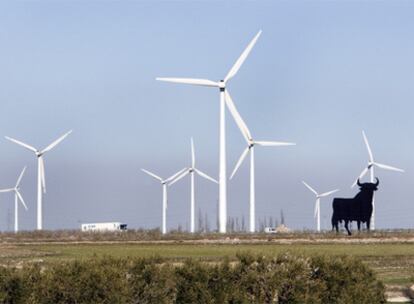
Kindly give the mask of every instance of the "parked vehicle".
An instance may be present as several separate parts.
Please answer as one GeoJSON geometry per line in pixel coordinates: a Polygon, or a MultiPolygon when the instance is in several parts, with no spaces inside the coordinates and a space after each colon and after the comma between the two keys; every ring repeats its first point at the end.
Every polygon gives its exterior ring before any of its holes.
{"type": "Polygon", "coordinates": [[[81,231],[86,232],[94,231],[95,232],[116,231],[126,231],[127,229],[127,224],[122,223],[118,222],[107,222],[105,223],[86,223],[81,225],[81,231]]]}

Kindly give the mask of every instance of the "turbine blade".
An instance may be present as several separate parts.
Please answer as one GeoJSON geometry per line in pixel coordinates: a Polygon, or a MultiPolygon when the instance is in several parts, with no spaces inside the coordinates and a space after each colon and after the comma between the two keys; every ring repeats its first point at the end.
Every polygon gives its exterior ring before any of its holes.
{"type": "Polygon", "coordinates": [[[43,193],[46,193],[46,189],[45,176],[45,172],[44,161],[42,156],[39,157],[39,158],[41,174],[41,182],[43,190],[43,193]]]}
{"type": "Polygon", "coordinates": [[[71,133],[72,133],[72,130],[69,131],[63,135],[53,142],[51,144],[41,151],[41,153],[44,153],[50,151],[52,149],[62,141],[71,133]]]}
{"type": "Polygon", "coordinates": [[[15,190],[15,192],[21,202],[26,210],[28,210],[28,208],[24,201],[22,196],[21,195],[18,190],[15,190]]]}
{"type": "Polygon", "coordinates": [[[225,94],[225,100],[227,107],[232,115],[232,116],[240,130],[247,143],[250,144],[250,139],[251,141],[252,137],[248,128],[246,124],[240,115],[228,91],[226,89],[225,94]]]}
{"type": "Polygon", "coordinates": [[[6,139],[15,143],[19,145],[36,153],[37,151],[37,149],[27,144],[20,141],[7,136],[5,136],[6,139]]]}
{"type": "Polygon", "coordinates": [[[230,177],[231,180],[242,163],[243,161],[246,157],[249,151],[249,147],[247,147],[242,153],[232,173],[230,177]]]}
{"type": "Polygon", "coordinates": [[[191,165],[192,163],[192,168],[196,167],[195,166],[195,155],[194,142],[192,137],[191,140],[191,154],[192,160],[191,165]]]}
{"type": "Polygon", "coordinates": [[[15,186],[16,188],[18,187],[25,172],[26,168],[26,165],[21,172],[18,178],[15,186]]]}
{"type": "Polygon", "coordinates": [[[183,172],[174,179],[168,184],[168,186],[172,186],[173,184],[177,182],[183,178],[188,174],[189,174],[189,170],[186,170],[183,172]]]}
{"type": "Polygon", "coordinates": [[[369,144],[368,140],[364,131],[362,131],[363,136],[364,140],[366,146],[368,151],[369,157],[370,162],[374,162],[373,158],[373,154],[369,144]]]}
{"type": "Polygon", "coordinates": [[[320,194],[319,197],[325,197],[330,195],[334,193],[339,191],[339,189],[335,189],[337,190],[334,190],[320,194]]]}
{"type": "Polygon", "coordinates": [[[218,184],[218,181],[208,175],[201,171],[197,169],[194,169],[195,172],[202,177],[211,181],[218,184]]]}
{"type": "Polygon", "coordinates": [[[406,172],[402,169],[401,169],[387,165],[383,164],[377,163],[374,162],[374,165],[382,169],[393,171],[400,172],[406,172]]]}
{"type": "Polygon", "coordinates": [[[260,36],[262,31],[260,30],[242,53],[233,66],[228,73],[224,80],[224,82],[226,82],[230,79],[235,76],[242,65],[253,48],[255,44],[260,36]]]}
{"type": "Polygon", "coordinates": [[[160,181],[162,181],[162,178],[151,172],[145,169],[142,169],[140,170],[147,174],[160,181]]]}
{"type": "Polygon", "coordinates": [[[364,169],[358,177],[354,182],[351,187],[351,188],[355,187],[356,183],[357,185],[358,179],[360,179],[366,175],[369,170],[368,168],[364,168],[364,169]]]}
{"type": "Polygon", "coordinates": [[[14,191],[14,188],[7,188],[9,189],[4,189],[0,190],[0,193],[5,193],[14,191]]]}
{"type": "Polygon", "coordinates": [[[294,143],[284,142],[268,141],[254,141],[254,143],[259,145],[262,146],[290,146],[297,145],[294,143]]]}
{"type": "Polygon", "coordinates": [[[179,175],[185,171],[189,169],[188,168],[184,168],[180,170],[165,180],[164,181],[164,182],[168,182],[167,183],[172,180],[176,178],[179,175]]]}
{"type": "Polygon", "coordinates": [[[316,195],[317,195],[319,194],[315,191],[317,190],[315,190],[308,184],[304,181],[301,182],[312,192],[316,195]]]}
{"type": "Polygon", "coordinates": [[[218,87],[219,85],[218,83],[210,80],[204,79],[183,78],[167,78],[157,77],[156,80],[161,81],[167,82],[178,83],[186,84],[203,86],[214,87],[218,87]]]}

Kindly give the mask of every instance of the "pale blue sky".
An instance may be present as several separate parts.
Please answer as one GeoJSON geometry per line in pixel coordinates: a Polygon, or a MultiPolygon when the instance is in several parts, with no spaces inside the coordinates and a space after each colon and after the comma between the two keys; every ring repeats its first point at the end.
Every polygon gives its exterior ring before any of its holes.
{"type": "MultiPolygon", "coordinates": [[[[197,77],[217,80],[222,79],[252,37],[262,28],[263,33],[248,59],[228,86],[240,113],[257,139],[295,141],[296,147],[256,149],[257,215],[261,217],[279,213],[283,208],[289,225],[295,228],[314,228],[313,197],[301,183],[303,179],[321,191],[342,188],[340,196],[353,196],[350,184],[366,163],[367,156],[360,130],[365,129],[378,161],[406,169],[406,174],[378,172],[381,183],[377,198],[377,227],[412,227],[413,150],[414,50],[414,3],[407,1],[358,2],[340,1],[196,1],[2,1],[0,7],[0,135],[10,135],[41,148],[69,129],[75,130],[63,143],[45,157],[48,192],[44,198],[44,227],[50,229],[78,227],[80,221],[124,221],[132,228],[159,226],[161,218],[161,186],[139,171],[142,166],[166,177],[190,163],[189,140],[194,137],[199,168],[217,178],[218,170],[218,92],[212,89],[155,82],[157,76],[197,77]]],[[[0,188],[14,183],[23,165],[29,166],[21,189],[31,211],[21,213],[21,226],[25,229],[35,228],[36,161],[29,152],[4,140],[0,140],[0,188]]],[[[189,221],[189,179],[170,187],[168,227],[186,226],[189,221]]],[[[246,163],[229,186],[229,216],[248,216],[248,167],[246,163]]],[[[214,226],[218,188],[203,180],[197,179],[197,207],[208,213],[214,226]]],[[[228,115],[228,168],[229,174],[244,147],[244,140],[228,115]]],[[[7,210],[12,211],[12,195],[1,195],[0,200],[0,229],[7,229],[7,210]]],[[[331,198],[322,202],[322,217],[331,218],[331,202],[331,198]]]]}

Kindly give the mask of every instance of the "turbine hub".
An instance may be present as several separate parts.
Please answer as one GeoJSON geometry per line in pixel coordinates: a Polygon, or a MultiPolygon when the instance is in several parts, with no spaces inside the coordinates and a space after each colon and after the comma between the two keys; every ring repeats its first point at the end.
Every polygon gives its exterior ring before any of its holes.
{"type": "Polygon", "coordinates": [[[220,80],[218,84],[219,84],[219,87],[221,91],[225,91],[224,90],[226,86],[226,82],[225,84],[224,80],[220,80]]]}

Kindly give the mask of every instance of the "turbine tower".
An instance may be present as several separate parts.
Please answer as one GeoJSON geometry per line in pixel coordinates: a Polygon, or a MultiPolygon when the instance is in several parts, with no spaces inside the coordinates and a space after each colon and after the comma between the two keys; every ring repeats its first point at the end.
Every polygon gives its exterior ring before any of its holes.
{"type": "Polygon", "coordinates": [[[219,233],[226,233],[227,209],[227,190],[226,159],[225,115],[226,95],[227,90],[226,87],[229,80],[235,76],[254,46],[262,31],[259,31],[240,56],[223,80],[218,81],[213,81],[205,79],[181,78],[156,78],[157,80],[162,81],[194,85],[212,87],[218,88],[220,92],[220,109],[219,128],[220,132],[219,139],[219,233]]]}
{"type": "Polygon", "coordinates": [[[179,171],[170,177],[166,179],[163,179],[157,175],[147,170],[143,169],[141,169],[143,172],[149,175],[157,180],[161,183],[162,187],[163,194],[162,207],[162,234],[166,234],[167,230],[166,229],[166,218],[167,204],[168,206],[167,199],[167,190],[168,182],[169,182],[180,174],[186,170],[186,168],[183,168],[183,169],[179,171]]]}
{"type": "Polygon", "coordinates": [[[218,183],[216,180],[206,174],[195,167],[195,155],[193,138],[191,138],[191,159],[192,157],[191,167],[187,168],[180,174],[174,179],[170,182],[169,186],[173,185],[175,183],[186,176],[186,175],[190,174],[191,182],[191,200],[190,198],[191,207],[190,214],[191,212],[191,217],[190,232],[193,233],[195,232],[195,173],[204,178],[213,182],[218,183]]]}
{"type": "Polygon", "coordinates": [[[27,211],[28,210],[27,206],[24,201],[22,196],[19,191],[20,189],[20,183],[24,174],[26,167],[24,167],[20,174],[14,187],[15,188],[11,188],[0,190],[0,193],[14,192],[15,196],[15,205],[14,203],[15,211],[14,230],[17,234],[18,230],[18,201],[20,201],[26,210],[27,211]]]}
{"type": "Polygon", "coordinates": [[[37,193],[37,230],[42,230],[42,187],[43,189],[43,193],[46,193],[45,173],[43,156],[47,152],[51,150],[67,137],[73,130],[70,130],[42,150],[38,150],[32,146],[15,139],[6,136],[6,140],[7,139],[35,153],[38,161],[38,170],[37,193]]]}
{"type": "Polygon", "coordinates": [[[320,199],[323,197],[329,196],[330,195],[340,190],[338,189],[334,190],[320,194],[318,194],[316,190],[315,190],[309,185],[305,182],[303,180],[303,183],[309,190],[315,194],[316,198],[315,206],[314,211],[314,216],[317,220],[317,231],[320,232],[320,199]]]}
{"type": "MultiPolygon", "coordinates": [[[[367,167],[365,167],[361,173],[352,185],[351,188],[352,188],[357,184],[358,180],[365,176],[368,172],[369,170],[370,172],[370,182],[372,183],[376,182],[373,180],[375,179],[374,174],[374,167],[391,171],[402,172],[405,170],[394,167],[376,162],[374,159],[372,151],[365,133],[366,132],[362,131],[363,138],[368,152],[368,162],[367,167]]],[[[373,208],[371,220],[371,229],[375,231],[375,194],[374,192],[372,202],[373,208]]]]}
{"type": "Polygon", "coordinates": [[[249,130],[247,126],[244,122],[236,108],[229,94],[227,92],[227,105],[247,144],[247,146],[241,155],[230,177],[231,180],[235,174],[245,158],[250,152],[250,198],[249,209],[250,209],[249,232],[254,233],[256,228],[255,221],[255,164],[254,151],[255,145],[262,146],[288,146],[295,145],[295,143],[282,142],[268,141],[257,141],[253,139],[249,130]]]}

